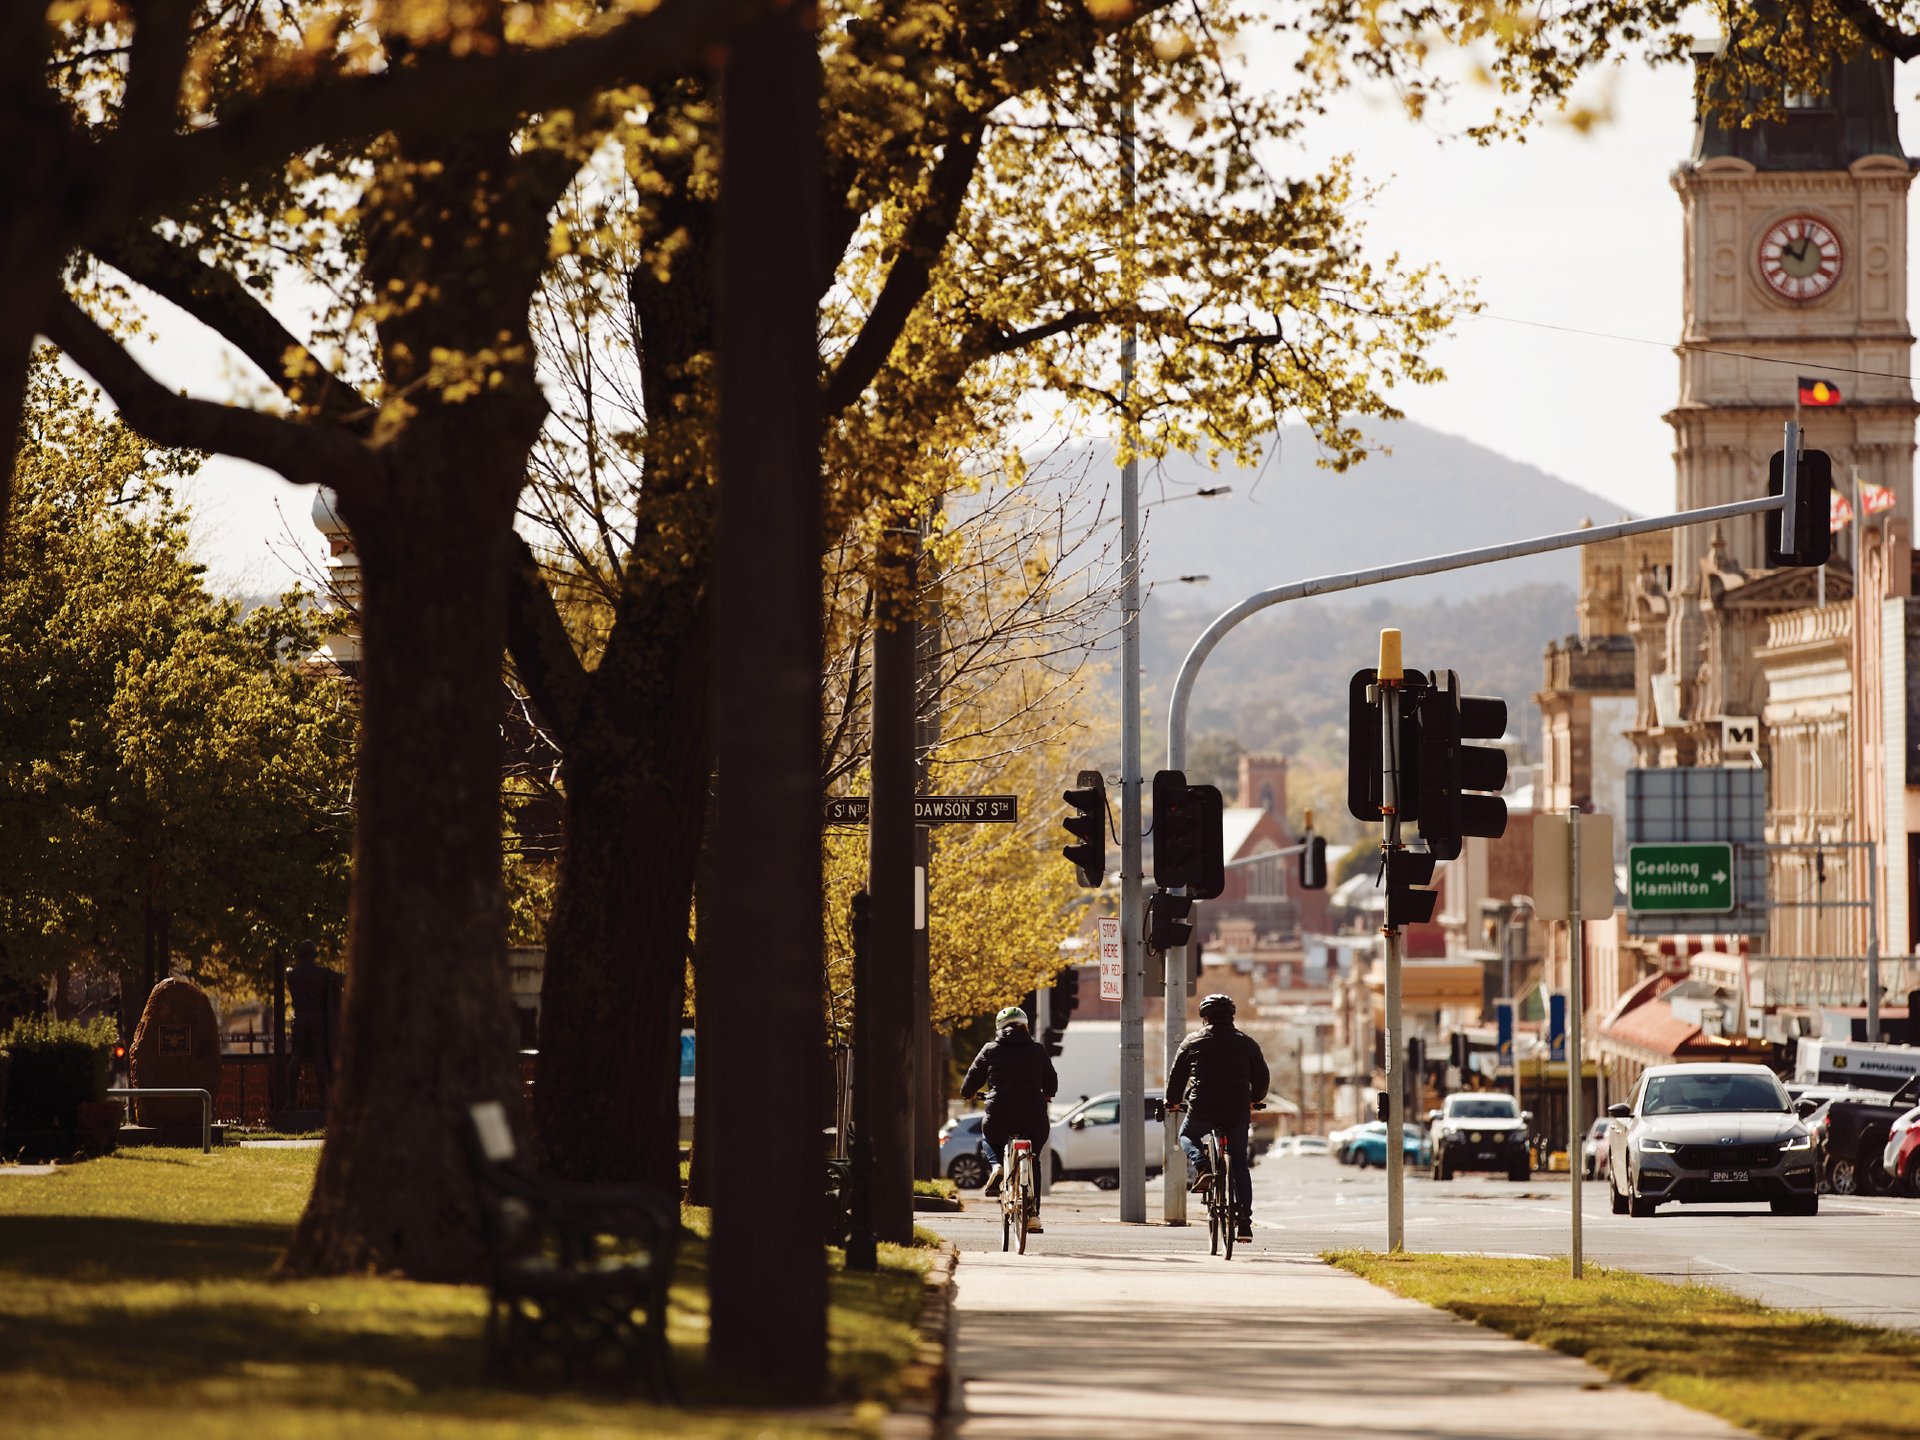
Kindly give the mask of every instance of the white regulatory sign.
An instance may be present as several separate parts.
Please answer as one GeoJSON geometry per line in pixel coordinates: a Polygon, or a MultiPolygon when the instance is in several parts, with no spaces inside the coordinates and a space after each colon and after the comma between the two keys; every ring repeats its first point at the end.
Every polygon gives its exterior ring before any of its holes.
{"type": "Polygon", "coordinates": [[[1120,921],[1118,917],[1108,916],[1098,918],[1099,948],[1099,993],[1102,1000],[1122,1000],[1123,980],[1123,966],[1120,921]]]}

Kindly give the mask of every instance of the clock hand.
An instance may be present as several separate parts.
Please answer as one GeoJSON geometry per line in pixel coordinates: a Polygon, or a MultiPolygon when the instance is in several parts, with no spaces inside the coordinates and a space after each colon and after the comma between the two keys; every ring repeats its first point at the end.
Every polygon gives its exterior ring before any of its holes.
{"type": "Polygon", "coordinates": [[[1793,245],[1786,248],[1786,253],[1796,261],[1805,259],[1810,238],[1803,236],[1793,245]]]}

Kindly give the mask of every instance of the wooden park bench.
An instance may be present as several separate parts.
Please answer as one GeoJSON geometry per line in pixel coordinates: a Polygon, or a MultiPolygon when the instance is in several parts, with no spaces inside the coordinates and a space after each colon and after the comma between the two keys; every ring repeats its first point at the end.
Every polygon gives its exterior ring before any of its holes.
{"type": "Polygon", "coordinates": [[[670,1365],[667,1332],[668,1295],[679,1234],[678,1205],[654,1187],[566,1183],[538,1178],[521,1165],[503,1105],[488,1101],[470,1107],[467,1140],[491,1263],[491,1295],[486,1332],[489,1371],[505,1379],[558,1370],[563,1380],[645,1381],[660,1399],[679,1403],[670,1365]]]}

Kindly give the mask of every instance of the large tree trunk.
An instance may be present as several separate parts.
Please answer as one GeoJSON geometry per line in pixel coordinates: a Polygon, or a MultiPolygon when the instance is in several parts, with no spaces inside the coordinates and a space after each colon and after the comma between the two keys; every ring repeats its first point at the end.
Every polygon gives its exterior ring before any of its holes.
{"type": "Polygon", "coordinates": [[[325,1146],[312,1194],[281,1268],[310,1274],[381,1270],[441,1281],[479,1279],[484,1256],[461,1134],[470,1104],[498,1100],[524,1122],[504,934],[501,790],[504,689],[501,670],[516,500],[546,407],[533,368],[527,304],[545,261],[545,214],[574,167],[551,153],[514,154],[504,136],[387,158],[368,193],[368,271],[378,293],[405,297],[379,322],[397,436],[376,454],[379,473],[357,477],[338,497],[361,563],[361,730],[347,985],[325,1146]],[[437,363],[486,357],[481,384],[444,387],[437,363]]]}
{"type": "MultiPolygon", "coordinates": [[[[661,156],[665,186],[652,200],[660,233],[679,237],[669,274],[642,265],[628,280],[638,326],[642,383],[647,419],[644,480],[616,623],[598,667],[582,680],[578,704],[559,703],[555,671],[579,663],[539,643],[539,622],[524,612],[514,631],[514,659],[537,696],[551,693],[565,758],[566,845],[551,918],[542,997],[542,1051],[534,1111],[545,1166],[568,1178],[678,1184],[678,1025],[684,1009],[688,921],[711,774],[709,583],[712,535],[712,413],[705,380],[713,344],[713,204],[695,180],[695,155],[686,147],[661,156]]],[[[671,87],[650,122],[665,133],[707,95],[704,80],[688,78],[671,87]]],[[[551,606],[551,596],[523,591],[528,604],[551,606]]]]}
{"type": "Polygon", "coordinates": [[[468,491],[462,478],[500,465],[497,456],[454,451],[408,484],[441,490],[447,503],[419,511],[402,530],[343,511],[358,540],[362,586],[361,732],[347,987],[325,1146],[313,1193],[282,1266],[294,1272],[340,1273],[376,1269],[423,1279],[466,1280],[481,1275],[483,1257],[459,1127],[469,1104],[493,1099],[520,1113],[501,886],[501,656],[511,492],[503,505],[498,484],[468,491]]]}
{"type": "Polygon", "coordinates": [[[821,725],[820,553],[822,509],[815,297],[821,177],[818,44],[812,11],[777,10],[746,29],[730,52],[723,80],[719,367],[721,509],[715,565],[715,712],[719,758],[715,843],[715,960],[731,986],[728,1001],[703,1012],[703,1041],[722,1050],[720,1112],[729,1120],[714,1137],[714,1204],[710,1267],[712,1369],[724,1384],[800,1400],[818,1396],[825,1385],[827,1351],[822,1128],[828,1119],[822,960],[819,746],[821,725]],[[779,1097],[779,1114],[762,1124],[743,1123],[766,1094],[779,1097]],[[768,1256],[779,1256],[778,1283],[768,1284],[768,1256]]]}
{"type": "MultiPolygon", "coordinates": [[[[642,1181],[678,1191],[678,1035],[684,1006],[689,904],[701,836],[707,770],[705,708],[696,702],[664,707],[640,735],[618,733],[638,717],[605,715],[584,723],[568,743],[565,764],[567,842],[548,939],[535,1119],[544,1165],[551,1172],[584,1181],[642,1181]]],[[[689,648],[685,664],[705,682],[704,633],[689,648]]]]}

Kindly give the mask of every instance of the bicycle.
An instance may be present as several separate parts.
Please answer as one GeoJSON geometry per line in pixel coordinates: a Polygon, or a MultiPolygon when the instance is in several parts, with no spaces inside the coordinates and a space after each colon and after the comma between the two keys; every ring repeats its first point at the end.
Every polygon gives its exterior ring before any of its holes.
{"type": "Polygon", "coordinates": [[[1203,1138],[1202,1152],[1206,1158],[1209,1180],[1205,1196],[1210,1238],[1210,1254],[1220,1253],[1224,1247],[1224,1258],[1231,1260],[1235,1238],[1235,1218],[1232,1212],[1229,1161],[1226,1149],[1218,1132],[1210,1131],[1203,1138]]]}
{"type": "MultiPolygon", "coordinates": [[[[1238,1224],[1233,1205],[1231,1160],[1223,1136],[1217,1131],[1209,1130],[1201,1138],[1201,1148],[1205,1161],[1208,1182],[1205,1193],[1205,1206],[1208,1218],[1211,1255],[1224,1253],[1223,1258],[1230,1260],[1236,1240],[1238,1224]]],[[[1255,1103],[1253,1110],[1265,1109],[1264,1103],[1255,1103]]],[[[1169,1111],[1181,1108],[1169,1106],[1169,1111]]]]}
{"type": "Polygon", "coordinates": [[[1025,1253],[1035,1185],[1032,1143],[1024,1138],[1014,1138],[1006,1147],[1000,1197],[1003,1231],[1003,1252],[1015,1247],[1016,1240],[1018,1253],[1025,1253]]]}

